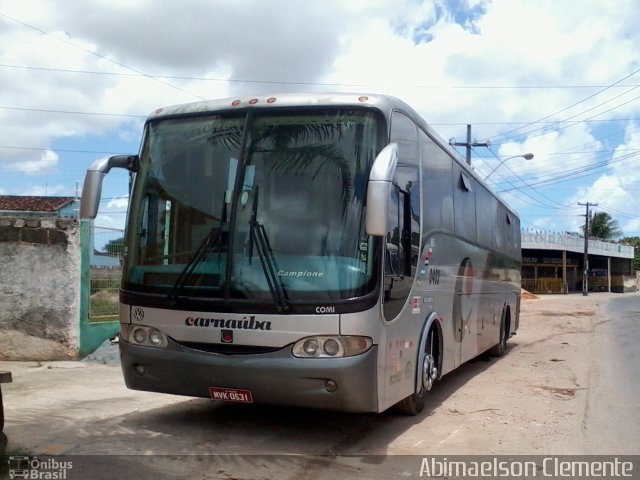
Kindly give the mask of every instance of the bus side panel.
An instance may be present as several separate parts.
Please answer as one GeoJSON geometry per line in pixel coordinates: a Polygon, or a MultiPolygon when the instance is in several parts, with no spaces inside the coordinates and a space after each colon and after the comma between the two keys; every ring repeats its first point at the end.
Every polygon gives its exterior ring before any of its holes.
{"type": "Polygon", "coordinates": [[[425,238],[413,287],[401,312],[393,321],[386,324],[387,341],[380,340],[380,353],[385,360],[379,379],[383,393],[383,409],[396,403],[414,392],[418,370],[418,348],[421,335],[428,319],[435,313],[441,328],[443,347],[441,373],[446,374],[483,351],[483,344],[490,344],[489,340],[483,343],[483,331],[479,318],[479,295],[483,281],[481,274],[485,267],[488,255],[487,251],[444,232],[435,232],[425,238]]]}
{"type": "Polygon", "coordinates": [[[487,252],[471,244],[446,233],[435,233],[427,237],[426,246],[423,252],[424,265],[419,274],[416,283],[416,294],[421,294],[423,306],[433,299],[432,308],[438,315],[443,336],[443,357],[442,374],[447,373],[478,354],[481,350],[483,330],[478,322],[479,312],[479,293],[481,289],[482,280],[479,274],[486,264],[487,252]]]}
{"type": "Polygon", "coordinates": [[[386,325],[386,342],[381,338],[379,355],[384,357],[383,368],[379,375],[379,391],[383,392],[382,410],[415,392],[418,353],[416,348],[425,322],[434,311],[441,325],[443,352],[441,374],[445,374],[497,344],[500,337],[500,325],[503,312],[508,305],[512,312],[512,332],[514,327],[514,313],[517,309],[519,292],[519,223],[517,217],[506,209],[477,179],[456,162],[423,132],[420,131],[422,212],[422,230],[421,255],[417,264],[413,287],[399,315],[386,325]]]}
{"type": "Polygon", "coordinates": [[[419,134],[422,174],[422,246],[415,289],[423,294],[423,309],[428,308],[427,314],[434,310],[439,316],[443,338],[443,364],[440,369],[446,373],[459,365],[460,343],[456,341],[455,328],[452,315],[455,295],[455,280],[459,263],[445,258],[436,246],[451,241],[455,226],[454,217],[454,190],[458,177],[454,182],[454,160],[446,151],[424,132],[420,129],[419,134]]]}
{"type": "Polygon", "coordinates": [[[415,391],[416,367],[420,334],[425,321],[424,310],[415,304],[418,300],[416,296],[410,295],[404,305],[399,315],[392,322],[386,322],[384,343],[380,343],[380,359],[383,367],[379,370],[379,379],[382,398],[382,411],[410,395],[415,391]]]}
{"type": "Polygon", "coordinates": [[[348,314],[340,314],[340,335],[345,335],[366,336],[372,338],[374,346],[377,345],[377,352],[376,367],[375,371],[370,372],[371,378],[375,378],[377,392],[375,400],[379,412],[387,408],[383,401],[384,395],[385,361],[387,338],[387,330],[383,326],[381,311],[381,305],[379,301],[373,308],[365,312],[361,312],[348,314]]]}

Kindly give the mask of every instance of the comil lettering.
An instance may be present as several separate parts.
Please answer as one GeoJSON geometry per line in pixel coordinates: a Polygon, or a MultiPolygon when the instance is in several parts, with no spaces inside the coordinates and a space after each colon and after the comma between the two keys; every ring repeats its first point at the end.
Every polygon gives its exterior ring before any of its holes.
{"type": "Polygon", "coordinates": [[[334,313],[336,312],[335,306],[324,306],[322,307],[316,307],[315,312],[319,314],[334,313]]]}

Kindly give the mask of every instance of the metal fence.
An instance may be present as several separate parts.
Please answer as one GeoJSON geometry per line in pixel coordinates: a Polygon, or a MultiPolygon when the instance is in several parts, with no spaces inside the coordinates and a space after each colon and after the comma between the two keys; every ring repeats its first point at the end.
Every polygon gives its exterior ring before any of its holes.
{"type": "Polygon", "coordinates": [[[119,307],[119,292],[121,277],[121,268],[108,268],[92,267],[90,274],[90,312],[89,310],[90,321],[111,321],[118,319],[119,307]]]}
{"type": "Polygon", "coordinates": [[[526,290],[532,293],[564,293],[563,282],[561,278],[538,278],[534,279],[522,279],[522,287],[526,290]]]}
{"type": "Polygon", "coordinates": [[[117,320],[119,313],[119,292],[122,270],[122,230],[100,227],[93,227],[93,248],[91,254],[90,287],[89,318],[91,322],[110,321],[117,320]]]}
{"type": "MultiPolygon", "coordinates": [[[[546,294],[557,293],[567,293],[567,288],[563,283],[562,278],[530,278],[528,279],[522,278],[522,288],[532,293],[546,294]]],[[[588,279],[588,292],[605,292],[609,291],[609,281],[607,277],[594,277],[590,276],[588,279]]],[[[611,276],[611,292],[624,292],[624,277],[618,275],[616,276],[611,276]]],[[[575,290],[570,288],[569,291],[581,291],[582,285],[581,281],[575,290]]]]}

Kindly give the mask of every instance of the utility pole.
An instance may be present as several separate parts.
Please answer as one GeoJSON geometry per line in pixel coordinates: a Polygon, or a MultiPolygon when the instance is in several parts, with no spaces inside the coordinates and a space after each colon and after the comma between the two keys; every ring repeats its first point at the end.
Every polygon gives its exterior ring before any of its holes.
{"type": "Polygon", "coordinates": [[[578,206],[586,206],[585,222],[584,233],[584,248],[583,271],[583,296],[588,296],[588,247],[589,225],[589,206],[598,206],[598,203],[582,203],[578,202],[578,206]]]}
{"type": "Polygon", "coordinates": [[[471,125],[467,123],[467,138],[466,142],[455,142],[455,139],[450,139],[449,144],[452,146],[462,146],[466,147],[466,162],[470,167],[471,163],[471,151],[472,147],[476,147],[480,146],[490,148],[490,142],[478,142],[472,141],[471,132],[471,125]]]}

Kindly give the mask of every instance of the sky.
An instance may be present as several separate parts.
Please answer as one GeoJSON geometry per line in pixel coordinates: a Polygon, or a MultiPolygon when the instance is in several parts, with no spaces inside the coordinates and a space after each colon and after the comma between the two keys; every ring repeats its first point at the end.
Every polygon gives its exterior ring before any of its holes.
{"type": "MultiPolygon", "coordinates": [[[[472,140],[483,145],[472,148],[472,166],[482,178],[491,173],[487,182],[520,214],[522,229],[556,232],[580,232],[587,201],[593,211],[610,213],[626,236],[640,236],[640,28],[640,2],[633,0],[379,0],[81,0],[0,0],[0,195],[75,195],[80,192],[86,169],[94,160],[115,154],[137,154],[145,117],[158,107],[201,100],[229,97],[247,98],[257,94],[293,92],[355,92],[392,94],[411,104],[444,139],[465,142],[467,125],[472,125],[472,140]],[[527,162],[521,155],[532,152],[535,157],[527,162]]],[[[124,226],[128,188],[126,172],[113,170],[105,180],[97,224],[106,237],[118,236],[124,226]]]]}

